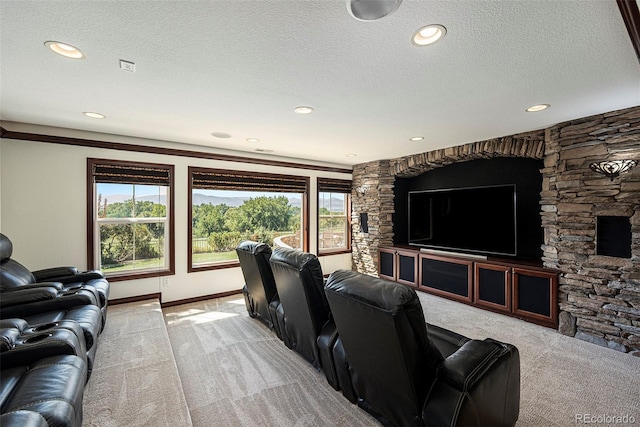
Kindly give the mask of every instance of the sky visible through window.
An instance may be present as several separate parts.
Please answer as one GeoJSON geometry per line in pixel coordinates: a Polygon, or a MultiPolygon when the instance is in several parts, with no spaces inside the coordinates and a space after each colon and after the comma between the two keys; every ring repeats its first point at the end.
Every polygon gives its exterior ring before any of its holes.
{"type": "MultiPolygon", "coordinates": [[[[287,196],[297,196],[293,194],[281,193],[274,193],[250,191],[211,190],[199,189],[194,189],[194,193],[212,196],[237,197],[242,198],[254,198],[258,196],[276,197],[284,195],[287,196]]],[[[124,196],[129,196],[133,194],[133,185],[127,184],[116,184],[100,183],[98,186],[98,191],[103,197],[124,196]]],[[[144,185],[136,184],[136,198],[141,197],[158,195],[158,186],[152,185],[144,185]]]]}
{"type": "MultiPolygon", "coordinates": [[[[134,184],[120,184],[98,183],[96,193],[102,196],[103,200],[107,200],[110,204],[113,203],[123,202],[132,198],[134,188],[134,184]]],[[[167,187],[155,185],[149,185],[135,184],[135,194],[136,200],[142,199],[165,205],[166,203],[165,198],[166,200],[167,187]]]]}

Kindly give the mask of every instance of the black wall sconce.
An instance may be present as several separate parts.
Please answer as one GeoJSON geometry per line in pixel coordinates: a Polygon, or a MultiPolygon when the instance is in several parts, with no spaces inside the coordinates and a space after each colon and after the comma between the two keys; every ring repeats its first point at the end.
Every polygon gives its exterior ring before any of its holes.
{"type": "Polygon", "coordinates": [[[613,181],[614,178],[618,176],[622,173],[629,171],[639,163],[635,160],[628,159],[626,160],[618,160],[595,162],[590,164],[590,169],[594,171],[602,174],[608,177],[613,181]]]}

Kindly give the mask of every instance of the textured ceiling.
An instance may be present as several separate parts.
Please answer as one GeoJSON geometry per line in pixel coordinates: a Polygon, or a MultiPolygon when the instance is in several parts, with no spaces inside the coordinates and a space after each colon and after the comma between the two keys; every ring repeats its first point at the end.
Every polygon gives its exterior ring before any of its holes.
{"type": "Polygon", "coordinates": [[[0,0],[0,120],[163,140],[255,154],[255,148],[274,150],[273,155],[345,165],[412,154],[546,127],[564,121],[640,104],[640,66],[615,1],[469,1],[404,1],[394,14],[372,23],[355,20],[347,11],[345,1],[150,1],[32,2],[0,0]],[[409,42],[413,31],[433,22],[447,27],[447,36],[432,46],[418,48],[409,42]],[[83,61],[65,59],[43,47],[48,39],[76,45],[87,55],[83,61]],[[552,104],[549,110],[525,114],[525,108],[538,103],[552,104]],[[135,74],[119,69],[119,59],[135,62],[135,74]],[[83,117],[82,111],[97,111],[108,116],[103,121],[83,117]],[[299,105],[313,106],[315,113],[304,116],[292,112],[299,105]],[[211,132],[231,133],[230,139],[214,138],[211,132]],[[425,136],[421,142],[408,141],[412,136],[425,136]],[[248,143],[245,138],[260,138],[259,143],[248,143]]]}

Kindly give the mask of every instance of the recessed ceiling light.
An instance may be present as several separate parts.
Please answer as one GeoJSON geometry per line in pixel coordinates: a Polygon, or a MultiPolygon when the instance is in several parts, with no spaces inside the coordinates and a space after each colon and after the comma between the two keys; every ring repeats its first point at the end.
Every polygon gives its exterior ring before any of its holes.
{"type": "Polygon", "coordinates": [[[314,112],[314,110],[312,107],[304,106],[299,106],[294,109],[295,113],[300,114],[309,114],[314,112]]]}
{"type": "Polygon", "coordinates": [[[550,104],[539,104],[530,107],[525,110],[527,112],[537,112],[542,111],[550,107],[550,104]]]}
{"type": "Polygon", "coordinates": [[[260,141],[258,138],[247,138],[246,141],[252,143],[256,143],[260,141]]]}
{"type": "Polygon", "coordinates": [[[349,153],[351,154],[346,154],[346,157],[355,157],[358,155],[354,153],[349,153]]]}
{"type": "Polygon", "coordinates": [[[211,133],[211,135],[217,138],[231,138],[231,135],[227,133],[221,132],[215,132],[211,133]]]}
{"type": "Polygon", "coordinates": [[[81,113],[88,117],[96,119],[104,119],[106,116],[100,113],[94,112],[85,112],[81,113]]]}
{"type": "Polygon", "coordinates": [[[85,59],[85,55],[77,48],[68,44],[55,41],[47,41],[44,45],[57,54],[73,59],[85,59]]]}
{"type": "Polygon", "coordinates": [[[424,137],[420,136],[415,136],[417,137],[412,137],[411,136],[410,141],[420,141],[424,140],[424,137]]]}
{"type": "Polygon", "coordinates": [[[434,43],[444,37],[446,33],[446,29],[443,25],[432,24],[421,28],[415,32],[412,38],[412,43],[417,46],[426,46],[434,43]]]}

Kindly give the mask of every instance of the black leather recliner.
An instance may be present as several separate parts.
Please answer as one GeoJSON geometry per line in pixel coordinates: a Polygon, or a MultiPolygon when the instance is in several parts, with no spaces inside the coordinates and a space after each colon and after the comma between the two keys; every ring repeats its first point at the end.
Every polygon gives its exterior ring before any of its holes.
{"type": "Polygon", "coordinates": [[[322,368],[330,385],[339,390],[339,384],[337,368],[334,358],[334,349],[338,336],[323,289],[324,280],[321,267],[318,259],[315,255],[288,248],[277,248],[273,251],[270,261],[284,315],[285,344],[290,348],[300,354],[316,368],[322,368]]]}
{"type": "Polygon", "coordinates": [[[15,358],[3,361],[0,373],[0,402],[1,422],[3,427],[16,426],[41,426],[82,427],[82,403],[85,383],[87,375],[86,364],[81,357],[73,355],[57,355],[47,356],[46,348],[41,348],[39,352],[42,358],[31,360],[15,358]]]}
{"type": "Polygon", "coordinates": [[[96,354],[98,337],[104,326],[106,306],[101,308],[99,292],[90,285],[66,286],[58,282],[32,282],[32,275],[26,268],[10,258],[12,250],[11,242],[5,236],[0,234],[0,319],[7,319],[16,318],[23,319],[30,325],[38,325],[49,324],[54,326],[60,322],[75,321],[82,329],[87,356],[87,369],[91,369],[96,354]]]}
{"type": "Polygon", "coordinates": [[[251,241],[243,241],[236,249],[242,272],[245,279],[245,284],[243,288],[243,293],[247,310],[250,316],[258,319],[270,328],[274,330],[280,339],[284,339],[282,333],[283,313],[278,295],[272,270],[269,261],[272,251],[268,244],[251,241]]]}
{"type": "Polygon", "coordinates": [[[77,302],[73,305],[92,304],[100,308],[102,319],[101,330],[106,322],[107,308],[109,293],[109,284],[100,271],[79,272],[75,267],[57,267],[31,272],[24,266],[11,258],[13,247],[12,243],[6,235],[0,233],[0,295],[3,301],[8,304],[3,304],[2,317],[22,317],[17,310],[8,308],[19,302],[21,312],[37,312],[46,311],[52,308],[68,307],[68,301],[73,298],[66,298],[64,302],[58,301],[59,296],[82,296],[85,298],[76,298],[77,302]],[[55,304],[50,300],[56,300],[55,304]]]}
{"type": "Polygon", "coordinates": [[[340,270],[330,274],[325,290],[349,363],[354,389],[361,407],[369,412],[386,426],[485,426],[490,427],[513,426],[518,418],[520,393],[520,368],[518,351],[514,346],[487,339],[483,341],[471,340],[441,328],[435,328],[433,335],[428,331],[421,305],[416,292],[406,286],[351,271],[340,270]]]}

